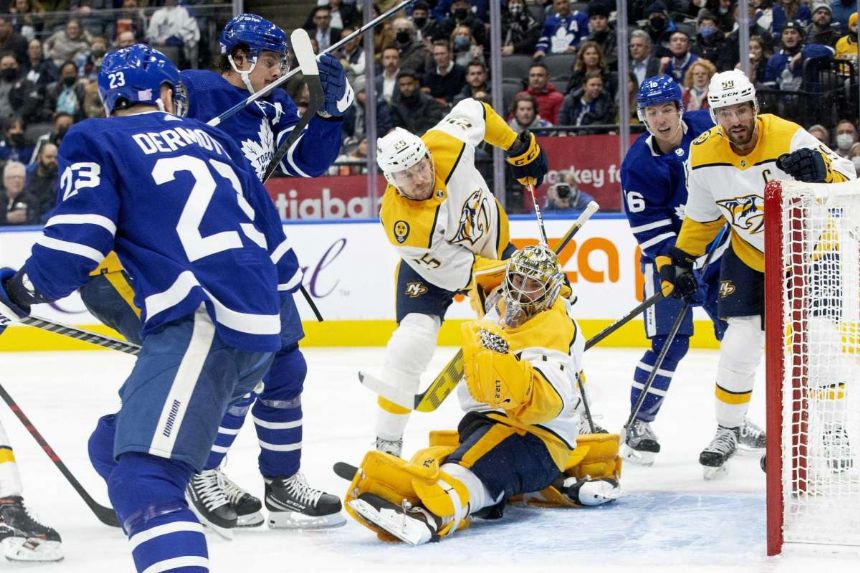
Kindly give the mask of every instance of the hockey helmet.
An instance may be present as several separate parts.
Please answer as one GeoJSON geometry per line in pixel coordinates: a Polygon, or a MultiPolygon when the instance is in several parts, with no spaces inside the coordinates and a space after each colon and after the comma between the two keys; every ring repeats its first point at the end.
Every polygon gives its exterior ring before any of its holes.
{"type": "Polygon", "coordinates": [[[676,103],[680,113],[683,112],[682,93],[680,86],[674,80],[671,76],[664,74],[663,75],[646,78],[642,83],[639,88],[636,100],[637,102],[637,114],[640,120],[645,124],[645,108],[670,103],[676,103]]]}
{"type": "Polygon", "coordinates": [[[714,111],[716,109],[746,102],[753,102],[754,112],[758,113],[758,107],[754,85],[741,70],[731,70],[715,74],[711,79],[708,88],[708,101],[711,112],[711,118],[718,124],[714,111]]]}
{"type": "Polygon", "coordinates": [[[243,13],[230,20],[224,28],[219,37],[221,53],[229,56],[237,46],[246,47],[251,58],[256,58],[261,51],[272,51],[286,57],[287,49],[287,40],[285,32],[275,24],[255,14],[243,13]]]}
{"type": "Polygon", "coordinates": [[[163,53],[143,44],[136,44],[105,55],[97,80],[99,95],[105,107],[107,117],[112,115],[116,109],[135,104],[157,105],[163,112],[164,107],[160,97],[161,88],[165,83],[172,88],[176,115],[183,115],[185,110],[185,93],[178,69],[163,53]]]}
{"type": "Polygon", "coordinates": [[[400,127],[396,127],[383,137],[377,140],[377,163],[389,183],[396,186],[394,175],[415,165],[429,155],[429,151],[421,138],[400,127]]]}
{"type": "Polygon", "coordinates": [[[555,303],[564,281],[564,276],[556,254],[545,245],[532,245],[516,251],[507,262],[502,292],[505,302],[506,323],[512,324],[511,317],[520,314],[520,320],[514,320],[513,323],[521,322],[551,307],[555,303]]]}

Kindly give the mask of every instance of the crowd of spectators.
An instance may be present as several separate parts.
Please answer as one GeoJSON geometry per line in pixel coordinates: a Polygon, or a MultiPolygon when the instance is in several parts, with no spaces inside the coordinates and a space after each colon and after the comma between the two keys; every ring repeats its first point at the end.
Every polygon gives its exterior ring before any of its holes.
{"type": "MultiPolygon", "coordinates": [[[[737,0],[630,0],[628,6],[630,74],[620,81],[617,66],[618,45],[615,0],[501,0],[501,75],[505,118],[515,130],[531,129],[557,135],[581,135],[617,132],[620,98],[634,104],[637,87],[647,77],[667,72],[682,85],[685,109],[707,109],[707,85],[714,73],[740,66],[737,0]]],[[[52,149],[73,122],[103,115],[94,80],[106,51],[141,41],[152,43],[185,68],[200,65],[201,30],[192,10],[199,0],[0,0],[0,163],[28,165],[25,186],[11,195],[3,178],[6,209],[27,212],[5,220],[43,221],[50,208],[35,188],[44,189],[52,149]]],[[[373,91],[377,134],[398,126],[420,134],[437,123],[452,106],[467,96],[490,103],[490,0],[418,0],[398,16],[373,29],[374,55],[366,55],[361,37],[348,42],[336,52],[354,86],[359,104],[348,112],[343,123],[343,151],[334,173],[362,173],[367,155],[367,94],[373,91]],[[367,65],[376,67],[373,90],[366,87],[367,65]]],[[[750,70],[762,96],[763,107],[805,124],[819,123],[831,146],[837,146],[838,124],[857,125],[857,17],[854,0],[750,0],[750,70]],[[835,71],[846,88],[847,101],[809,98],[826,89],[823,73],[835,71]]],[[[363,2],[352,0],[319,0],[303,23],[319,51],[327,49],[361,26],[363,2]]],[[[292,94],[301,110],[307,102],[307,90],[300,85],[292,94]]],[[[373,7],[377,14],[398,3],[394,0],[378,0],[373,7]]],[[[851,158],[860,146],[855,140],[841,151],[851,158]]],[[[635,105],[631,106],[630,122],[637,123],[635,105]]]]}

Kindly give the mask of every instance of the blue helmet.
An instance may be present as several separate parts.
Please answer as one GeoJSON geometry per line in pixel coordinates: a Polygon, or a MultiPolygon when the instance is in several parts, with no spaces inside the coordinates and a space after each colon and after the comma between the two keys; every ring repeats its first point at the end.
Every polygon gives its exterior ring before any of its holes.
{"type": "Polygon", "coordinates": [[[173,62],[160,52],[144,44],[136,44],[105,55],[98,77],[98,91],[109,117],[122,101],[132,104],[160,105],[160,96],[161,86],[166,83],[173,89],[174,100],[177,107],[176,114],[181,115],[181,106],[184,102],[184,95],[179,72],[173,62]]]}
{"type": "Polygon", "coordinates": [[[261,51],[272,51],[286,57],[287,49],[287,40],[285,32],[275,24],[257,15],[246,13],[235,17],[227,23],[220,35],[219,40],[222,55],[229,55],[238,46],[246,46],[251,58],[256,58],[261,51]]]}
{"type": "Polygon", "coordinates": [[[637,108],[641,110],[647,107],[673,102],[677,103],[679,107],[682,105],[682,92],[680,87],[671,76],[664,74],[663,75],[646,78],[642,83],[639,88],[637,96],[637,108]]]}

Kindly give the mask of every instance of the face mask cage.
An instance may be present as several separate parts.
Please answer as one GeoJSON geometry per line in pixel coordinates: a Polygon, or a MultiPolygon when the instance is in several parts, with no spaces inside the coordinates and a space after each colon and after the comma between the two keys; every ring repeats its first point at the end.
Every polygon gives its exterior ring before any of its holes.
{"type": "Polygon", "coordinates": [[[502,291],[509,312],[523,315],[528,318],[551,307],[554,303],[563,282],[563,276],[554,253],[545,247],[532,247],[514,254],[508,264],[502,291]]]}

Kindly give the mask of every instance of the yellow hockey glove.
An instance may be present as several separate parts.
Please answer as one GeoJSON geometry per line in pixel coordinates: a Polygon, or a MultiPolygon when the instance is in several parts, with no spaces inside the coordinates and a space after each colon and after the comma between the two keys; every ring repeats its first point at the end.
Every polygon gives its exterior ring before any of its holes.
{"type": "Polygon", "coordinates": [[[534,371],[530,364],[516,358],[509,350],[509,345],[504,333],[497,325],[482,321],[466,322],[462,327],[465,376],[468,390],[474,399],[496,409],[515,410],[530,399],[534,383],[534,371]]]}
{"type": "Polygon", "coordinates": [[[506,151],[506,160],[510,165],[515,179],[523,186],[531,185],[535,186],[540,185],[548,170],[548,161],[545,153],[538,144],[534,135],[527,130],[522,132],[506,151]]]}
{"type": "Polygon", "coordinates": [[[501,284],[504,279],[507,261],[490,259],[476,255],[471,274],[473,278],[469,288],[469,292],[470,304],[475,311],[478,317],[483,317],[486,311],[486,301],[490,293],[501,284]]]}

